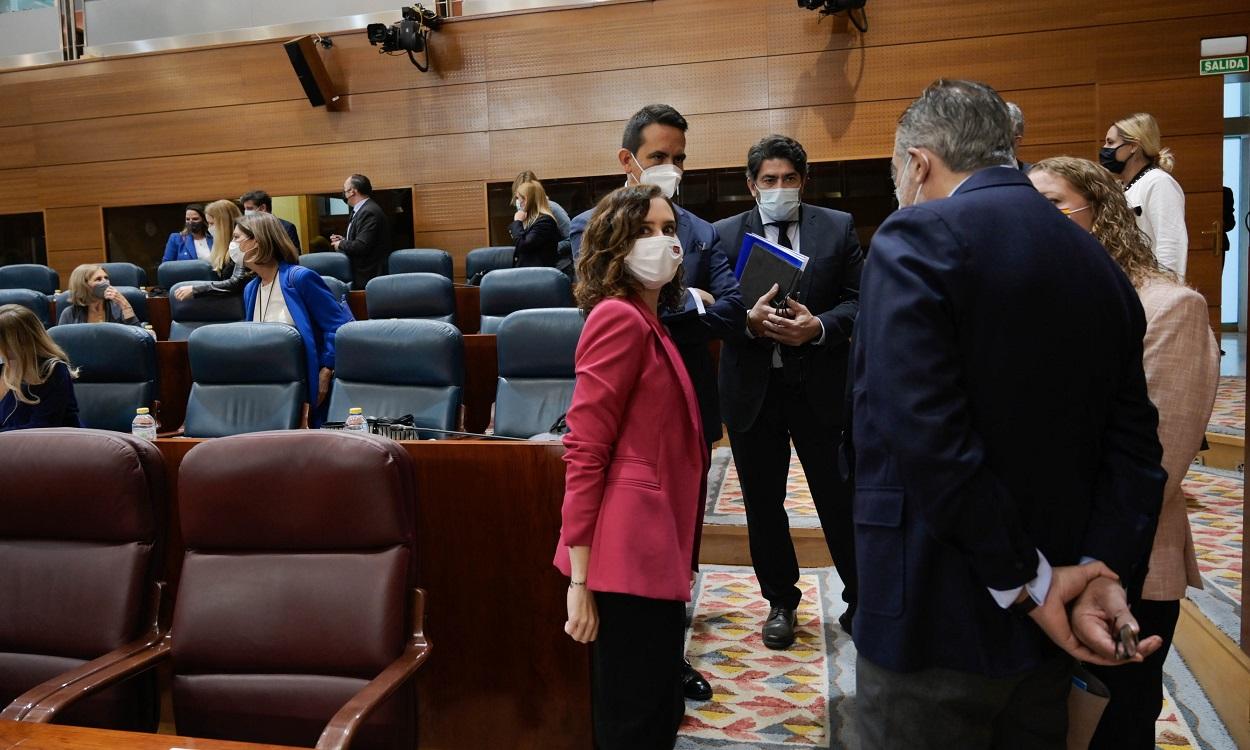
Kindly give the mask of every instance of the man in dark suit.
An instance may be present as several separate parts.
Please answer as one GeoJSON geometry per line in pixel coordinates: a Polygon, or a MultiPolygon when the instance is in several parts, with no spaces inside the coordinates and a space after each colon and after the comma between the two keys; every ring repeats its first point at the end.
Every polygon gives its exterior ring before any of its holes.
{"type": "Polygon", "coordinates": [[[793,644],[795,615],[802,594],[796,585],[799,573],[784,503],[793,440],[833,559],[845,586],[843,597],[849,608],[839,620],[848,631],[856,597],[850,487],[838,475],[835,462],[841,435],[851,333],[858,309],[858,290],[863,256],[850,214],[800,202],[808,171],[807,153],[795,139],[771,134],[752,146],[747,155],[747,184],[758,206],[714,224],[731,264],[736,264],[745,233],[757,235],[808,256],[808,265],[786,310],[779,312],[772,303],[775,290],[753,301],[745,326],[725,338],[720,359],[719,381],[721,405],[743,491],[753,566],[770,610],[763,627],[763,641],[768,648],[783,649],[793,644]]]}
{"type": "Polygon", "coordinates": [[[370,181],[366,176],[354,174],[345,180],[343,188],[344,199],[353,211],[344,236],[332,235],[330,239],[333,249],[346,254],[350,260],[353,276],[353,288],[363,290],[369,280],[384,273],[391,250],[391,233],[386,211],[372,197],[373,190],[370,181]]]}
{"type": "MultiPolygon", "coordinates": [[[[1155,409],[1148,397],[1141,359],[1145,317],[1133,287],[1100,245],[1043,199],[1015,167],[1008,109],[995,91],[982,83],[943,80],[933,83],[899,120],[892,166],[901,207],[876,231],[865,267],[853,352],[856,477],[854,515],[860,594],[854,625],[860,734],[864,748],[1064,747],[1072,658],[1103,664],[1117,664],[1114,636],[1125,623],[1136,629],[1122,585],[1141,586],[1165,484],[1155,409]]],[[[1162,645],[1154,635],[1141,641],[1135,662],[1162,645]]]]}
{"type": "MultiPolygon", "coordinates": [[[[742,328],[745,313],[736,278],[719,244],[717,234],[710,224],[676,205],[677,233],[683,249],[683,282],[688,290],[682,309],[661,309],[661,318],[677,346],[692,382],[699,405],[707,451],[722,434],[716,384],[716,372],[708,346],[712,338],[722,338],[742,328]]],[[[670,200],[676,194],[685,160],[687,120],[670,105],[654,104],[641,108],[626,124],[617,159],[626,177],[626,184],[656,184],[670,200]]],[[[686,697],[699,700],[709,700],[713,694],[707,681],[687,664],[684,675],[686,697]]],[[[582,235],[593,214],[593,208],[572,219],[570,238],[574,262],[578,256],[582,235]]]]}
{"type": "MultiPolygon", "coordinates": [[[[262,190],[253,190],[241,196],[240,201],[245,213],[249,215],[258,211],[272,214],[272,200],[268,193],[262,190]]],[[[277,217],[298,252],[301,250],[298,231],[293,222],[277,217]]]]}

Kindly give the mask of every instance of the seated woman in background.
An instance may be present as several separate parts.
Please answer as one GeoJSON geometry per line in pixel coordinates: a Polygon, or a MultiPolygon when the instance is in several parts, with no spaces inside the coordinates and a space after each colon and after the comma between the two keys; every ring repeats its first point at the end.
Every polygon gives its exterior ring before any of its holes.
{"type": "Polygon", "coordinates": [[[68,286],[71,304],[63,310],[58,320],[58,325],[110,322],[137,326],[141,324],[130,303],[111,283],[106,270],[99,264],[85,264],[77,267],[71,274],[68,286]]]}
{"type": "MultiPolygon", "coordinates": [[[[559,229],[561,239],[567,239],[571,231],[571,220],[566,210],[558,203],[548,198],[548,205],[559,229]]],[[[520,185],[530,181],[542,184],[533,172],[528,169],[519,173],[512,183],[511,191],[514,200],[520,185]]]]}
{"type": "Polygon", "coordinates": [[[212,236],[208,234],[204,208],[198,204],[188,204],[185,209],[185,224],[181,232],[170,233],[161,262],[179,260],[209,260],[213,241],[212,236]]]}
{"type": "Polygon", "coordinates": [[[1155,723],[1162,706],[1162,672],[1187,586],[1202,588],[1181,482],[1201,446],[1216,395],[1219,371],[1219,353],[1209,322],[1205,297],[1180,283],[1177,274],[1161,265],[1146,235],[1141,231],[1120,182],[1103,167],[1083,159],[1059,157],[1035,163],[1028,175],[1040,192],[1080,226],[1093,234],[1122,268],[1138,292],[1145,312],[1146,332],[1143,341],[1143,362],[1149,395],[1159,413],[1158,436],[1163,448],[1162,466],[1169,474],[1141,599],[1131,607],[1144,635],[1161,635],[1165,645],[1142,662],[1108,667],[1089,667],[1108,687],[1112,696],[1090,748],[1154,748],[1155,723]]]}
{"type": "Polygon", "coordinates": [[[588,316],[575,353],[576,379],[564,440],[567,467],[561,532],[554,563],[569,579],[565,631],[579,643],[592,643],[591,703],[596,746],[602,750],[669,750],[685,711],[682,679],[685,615],[698,554],[697,528],[707,462],[697,401],[680,354],[656,311],[661,303],[670,308],[682,300],[681,251],[674,208],[655,185],[622,187],[600,201],[584,235],[577,271],[576,302],[588,316]]]}
{"type": "Polygon", "coordinates": [[[70,368],[67,356],[48,335],[43,325],[32,311],[20,305],[2,305],[0,309],[0,389],[0,432],[41,427],[81,427],[72,381],[77,372],[70,368]]]}
{"type": "Polygon", "coordinates": [[[515,246],[513,267],[555,267],[557,260],[557,250],[561,239],[557,225],[548,203],[545,191],[539,183],[531,181],[520,184],[514,194],[514,199],[517,210],[508,229],[515,246]]]}
{"type": "Polygon", "coordinates": [[[268,213],[258,212],[237,219],[232,238],[242,251],[244,264],[257,275],[244,288],[245,320],[287,324],[295,327],[302,337],[306,355],[310,410],[309,425],[317,428],[324,419],[335,360],[334,338],[339,327],[354,319],[346,306],[335,297],[319,274],[298,264],[298,253],[278,218],[268,213]]]}
{"type": "Polygon", "coordinates": [[[173,293],[179,301],[194,297],[240,294],[245,286],[254,276],[241,261],[242,255],[237,243],[232,240],[226,241],[233,231],[235,223],[243,214],[233,201],[222,199],[209,204],[205,210],[210,236],[223,238],[213,246],[209,261],[220,280],[193,284],[180,287],[173,293]]]}

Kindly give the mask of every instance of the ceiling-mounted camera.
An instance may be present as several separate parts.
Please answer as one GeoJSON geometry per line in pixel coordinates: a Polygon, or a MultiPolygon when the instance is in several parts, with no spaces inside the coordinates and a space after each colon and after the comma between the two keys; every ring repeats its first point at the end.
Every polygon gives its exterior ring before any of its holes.
{"type": "Polygon", "coordinates": [[[862,33],[867,33],[867,20],[865,7],[867,0],[798,0],[798,6],[803,9],[819,11],[822,16],[835,14],[845,11],[852,24],[862,33]],[[859,11],[857,17],[855,10],[859,11]]]}
{"type": "Polygon", "coordinates": [[[380,53],[392,54],[406,52],[412,64],[422,72],[429,72],[429,37],[431,32],[436,30],[442,25],[442,20],[435,11],[429,10],[419,4],[401,8],[402,20],[390,25],[378,23],[368,25],[366,31],[370,44],[374,46],[381,45],[380,53]],[[418,63],[414,53],[424,52],[425,64],[418,63]]]}

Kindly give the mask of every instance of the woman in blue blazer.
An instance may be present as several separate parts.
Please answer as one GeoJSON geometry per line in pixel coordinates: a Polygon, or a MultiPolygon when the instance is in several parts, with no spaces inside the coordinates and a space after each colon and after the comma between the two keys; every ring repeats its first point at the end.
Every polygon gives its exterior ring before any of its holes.
{"type": "Polygon", "coordinates": [[[189,204],[185,211],[185,226],[182,231],[173,233],[169,236],[161,262],[180,260],[191,260],[200,259],[208,261],[214,238],[207,231],[207,225],[203,207],[198,204],[189,204]]]}
{"type": "Polygon", "coordinates": [[[301,335],[306,353],[310,410],[309,427],[319,427],[324,418],[335,361],[334,339],[339,326],[354,319],[345,304],[336,298],[317,272],[298,265],[298,255],[280,221],[271,214],[260,212],[237,219],[232,238],[243,252],[245,265],[258,275],[244,289],[245,321],[283,323],[294,326],[301,335]]]}
{"type": "Polygon", "coordinates": [[[2,305],[0,309],[0,356],[4,361],[0,366],[0,432],[23,429],[50,427],[81,427],[72,381],[78,373],[70,367],[68,357],[48,335],[42,324],[33,312],[20,305],[2,305]]]}

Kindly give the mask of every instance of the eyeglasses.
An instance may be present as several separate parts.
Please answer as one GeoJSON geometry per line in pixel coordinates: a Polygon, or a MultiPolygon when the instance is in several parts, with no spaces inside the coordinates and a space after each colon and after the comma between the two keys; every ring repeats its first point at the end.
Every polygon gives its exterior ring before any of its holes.
{"type": "Polygon", "coordinates": [[[1064,208],[1060,207],[1059,210],[1066,216],[1070,216],[1075,213],[1089,209],[1091,207],[1088,205],[1082,207],[1073,209],[1074,208],[1064,208]]]}

